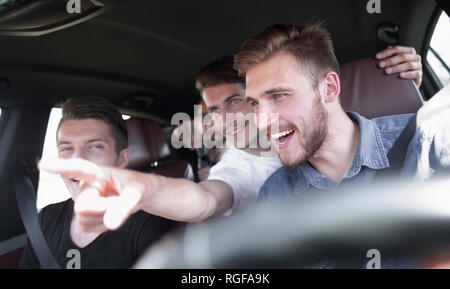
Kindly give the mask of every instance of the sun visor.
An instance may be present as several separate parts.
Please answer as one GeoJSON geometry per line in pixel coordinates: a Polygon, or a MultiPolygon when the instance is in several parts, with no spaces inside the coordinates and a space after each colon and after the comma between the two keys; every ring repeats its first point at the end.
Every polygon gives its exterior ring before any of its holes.
{"type": "Polygon", "coordinates": [[[0,0],[0,35],[21,36],[38,36],[56,31],[81,23],[104,13],[125,0],[0,0]]]}

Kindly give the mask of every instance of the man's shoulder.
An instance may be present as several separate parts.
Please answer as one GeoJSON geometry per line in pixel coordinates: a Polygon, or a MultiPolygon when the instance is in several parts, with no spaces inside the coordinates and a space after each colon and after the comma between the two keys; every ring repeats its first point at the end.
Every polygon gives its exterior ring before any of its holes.
{"type": "Polygon", "coordinates": [[[72,198],[62,202],[51,204],[43,208],[39,213],[38,219],[41,226],[42,231],[48,239],[49,243],[59,242],[58,240],[60,239],[63,233],[63,229],[71,219],[73,212],[73,202],[72,198]]]}
{"type": "Polygon", "coordinates": [[[228,148],[227,148],[223,154],[219,162],[223,160],[232,159],[236,158],[241,155],[241,150],[238,149],[232,146],[228,148]]]}
{"type": "Polygon", "coordinates": [[[239,149],[233,146],[228,147],[222,156],[220,161],[219,162],[223,160],[227,161],[228,160],[239,160],[246,159],[244,160],[251,159],[257,159],[256,156],[252,155],[253,154],[248,153],[243,149],[239,149]]]}
{"type": "Polygon", "coordinates": [[[386,153],[391,149],[395,142],[408,124],[413,118],[416,114],[402,114],[398,115],[394,115],[374,118],[372,120],[376,125],[378,129],[384,149],[385,149],[386,153]]]}
{"type": "Polygon", "coordinates": [[[239,149],[232,147],[227,150],[222,157],[219,162],[212,167],[211,166],[210,175],[214,175],[216,173],[220,171],[230,171],[228,170],[244,172],[244,175],[252,174],[253,170],[259,171],[263,171],[266,177],[281,166],[280,160],[278,156],[270,157],[259,156],[251,154],[239,149]],[[269,174],[266,174],[268,170],[269,174]]]}
{"type": "Polygon", "coordinates": [[[412,114],[407,114],[393,115],[374,118],[372,120],[377,126],[382,136],[385,135],[400,134],[414,116],[416,114],[410,113],[412,114]]]}
{"type": "Polygon", "coordinates": [[[73,206],[73,200],[69,198],[69,199],[66,200],[61,202],[50,204],[43,208],[38,214],[42,217],[49,217],[49,216],[53,217],[67,211],[68,210],[72,210],[73,206]]]}
{"type": "Polygon", "coordinates": [[[273,173],[263,184],[260,190],[259,197],[262,200],[274,197],[279,197],[287,195],[292,195],[293,190],[302,175],[300,167],[290,168],[282,166],[273,173]]]}

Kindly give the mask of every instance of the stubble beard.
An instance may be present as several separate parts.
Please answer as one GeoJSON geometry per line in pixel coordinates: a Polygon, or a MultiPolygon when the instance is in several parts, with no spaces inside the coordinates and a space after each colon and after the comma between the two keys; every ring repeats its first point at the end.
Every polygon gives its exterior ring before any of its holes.
{"type": "Polygon", "coordinates": [[[328,117],[327,112],[322,104],[320,95],[317,91],[315,98],[315,101],[313,105],[313,114],[308,123],[304,118],[300,117],[297,123],[300,130],[300,132],[297,129],[296,133],[303,133],[296,138],[299,139],[301,147],[296,155],[290,154],[285,158],[280,158],[283,165],[291,168],[301,166],[305,164],[320,148],[324,143],[328,133],[328,117]]]}

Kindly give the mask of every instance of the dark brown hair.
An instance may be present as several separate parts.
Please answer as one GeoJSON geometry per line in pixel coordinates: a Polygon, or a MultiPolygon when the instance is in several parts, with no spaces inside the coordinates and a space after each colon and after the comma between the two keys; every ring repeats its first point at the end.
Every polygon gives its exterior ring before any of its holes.
{"type": "Polygon", "coordinates": [[[115,140],[115,146],[117,154],[124,149],[128,147],[128,133],[126,125],[119,110],[112,104],[102,97],[94,96],[88,96],[86,97],[69,98],[63,105],[62,117],[58,126],[58,132],[62,123],[67,120],[97,119],[102,120],[109,125],[113,139],[115,140]]]}
{"type": "Polygon", "coordinates": [[[244,42],[235,58],[234,68],[243,76],[251,66],[265,61],[276,54],[284,52],[291,53],[306,70],[306,71],[316,87],[320,78],[326,73],[332,70],[339,74],[339,65],[335,55],[330,35],[320,22],[317,24],[308,24],[301,27],[293,25],[284,25],[278,24],[270,26],[254,37],[244,42]]]}
{"type": "Polygon", "coordinates": [[[216,60],[209,64],[200,71],[197,76],[196,83],[196,88],[201,92],[205,89],[209,87],[225,83],[239,83],[245,86],[245,77],[239,75],[239,73],[233,68],[234,62],[234,58],[231,56],[226,56],[216,60]]]}

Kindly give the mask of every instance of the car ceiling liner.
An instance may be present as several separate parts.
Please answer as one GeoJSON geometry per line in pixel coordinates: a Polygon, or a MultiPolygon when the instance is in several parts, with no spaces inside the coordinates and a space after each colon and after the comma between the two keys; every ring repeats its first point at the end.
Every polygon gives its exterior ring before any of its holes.
{"type": "Polygon", "coordinates": [[[17,36],[37,36],[61,30],[86,21],[104,13],[125,0],[0,0],[0,35],[17,36]]]}

